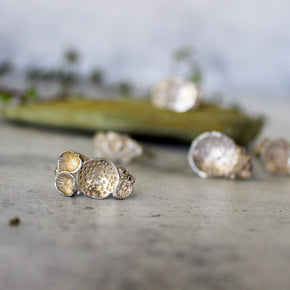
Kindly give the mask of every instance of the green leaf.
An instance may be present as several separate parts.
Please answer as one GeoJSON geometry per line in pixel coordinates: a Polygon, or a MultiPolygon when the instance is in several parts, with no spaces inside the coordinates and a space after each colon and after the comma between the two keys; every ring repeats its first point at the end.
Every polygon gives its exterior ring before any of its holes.
{"type": "Polygon", "coordinates": [[[25,91],[24,102],[29,101],[35,101],[37,99],[38,95],[37,88],[35,87],[31,87],[29,88],[25,91]]]}
{"type": "Polygon", "coordinates": [[[79,62],[79,58],[80,58],[79,52],[75,49],[73,48],[72,48],[68,49],[68,50],[64,52],[64,57],[65,61],[69,64],[74,64],[79,62]]]}
{"type": "Polygon", "coordinates": [[[94,69],[91,73],[90,77],[90,81],[94,84],[100,85],[103,81],[104,75],[103,76],[103,71],[100,69],[94,69]]]}
{"type": "Polygon", "coordinates": [[[130,83],[126,82],[120,82],[119,85],[119,91],[121,96],[124,97],[129,97],[132,93],[133,86],[130,83]]]}
{"type": "Polygon", "coordinates": [[[203,78],[203,76],[201,70],[196,66],[195,66],[192,71],[192,72],[190,76],[190,81],[191,81],[197,85],[200,86],[202,82],[203,78]]]}
{"type": "Polygon", "coordinates": [[[183,61],[189,59],[193,54],[193,49],[190,47],[185,47],[180,49],[176,51],[175,51],[174,55],[174,59],[177,61],[183,61]]]}
{"type": "Polygon", "coordinates": [[[9,103],[11,101],[12,97],[13,96],[9,93],[3,93],[1,94],[0,95],[0,99],[2,103],[9,103]]]}
{"type": "Polygon", "coordinates": [[[3,61],[0,65],[0,77],[5,75],[12,71],[12,67],[13,67],[11,63],[8,61],[3,61]]]}
{"type": "Polygon", "coordinates": [[[240,144],[249,144],[259,133],[263,125],[263,119],[249,116],[244,113],[228,108],[228,109],[209,103],[201,103],[198,108],[184,113],[180,113],[163,110],[153,107],[149,100],[137,99],[132,98],[111,100],[106,98],[101,100],[56,100],[36,102],[30,103],[24,106],[8,106],[2,110],[3,117],[9,120],[54,127],[71,129],[75,129],[94,132],[100,130],[114,130],[128,134],[135,134],[146,136],[169,137],[189,142],[201,133],[208,131],[219,131],[228,135],[240,144]]]}

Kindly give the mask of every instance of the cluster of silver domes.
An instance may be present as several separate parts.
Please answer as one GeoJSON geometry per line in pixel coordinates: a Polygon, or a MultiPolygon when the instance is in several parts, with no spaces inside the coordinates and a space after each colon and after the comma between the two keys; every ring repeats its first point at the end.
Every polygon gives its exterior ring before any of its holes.
{"type": "MultiPolygon", "coordinates": [[[[143,155],[143,149],[141,145],[129,136],[110,131],[106,133],[100,132],[94,136],[94,153],[97,159],[91,159],[82,154],[72,151],[67,151],[59,156],[55,173],[55,186],[63,195],[70,196],[80,193],[96,199],[104,199],[111,195],[116,198],[123,199],[129,196],[133,190],[134,177],[123,167],[116,167],[112,161],[125,164],[143,155]]],[[[201,134],[192,142],[188,154],[188,162],[193,171],[202,178],[219,177],[231,179],[250,179],[252,170],[252,159],[243,148],[235,144],[233,140],[222,133],[213,131],[201,134]]],[[[179,77],[170,77],[156,86],[151,96],[152,105],[160,109],[169,110],[182,113],[197,108],[199,101],[199,92],[197,88],[192,82],[186,81],[179,77]]],[[[260,157],[268,171],[277,174],[290,174],[290,143],[283,139],[273,140],[265,139],[256,147],[256,152],[260,157]]]]}
{"type": "Polygon", "coordinates": [[[134,177],[123,167],[116,167],[113,162],[103,159],[91,159],[82,154],[72,151],[66,151],[60,155],[57,162],[57,166],[55,170],[55,186],[59,192],[67,196],[72,196],[76,194],[81,193],[87,196],[98,199],[104,199],[111,195],[116,198],[123,199],[129,196],[133,190],[133,184],[135,181],[134,177]]]}
{"type": "MultiPolygon", "coordinates": [[[[219,132],[206,132],[197,137],[192,143],[188,155],[188,162],[195,173],[204,178],[213,177],[223,177],[233,179],[239,178],[243,179],[247,179],[251,177],[252,165],[252,158],[246,153],[244,148],[236,145],[232,139],[225,135],[219,132]]],[[[284,139],[271,140],[265,137],[255,149],[255,153],[260,156],[262,162],[265,167],[270,173],[275,174],[290,175],[290,143],[284,139]]]]}
{"type": "MultiPolygon", "coordinates": [[[[71,196],[81,193],[87,196],[98,199],[103,199],[112,196],[119,199],[123,199],[127,197],[132,193],[135,180],[125,167],[116,167],[112,161],[99,158],[95,159],[91,159],[82,154],[72,151],[66,151],[60,155],[57,161],[57,166],[55,170],[55,185],[59,192],[67,196],[71,196]]],[[[195,138],[190,147],[188,154],[188,161],[190,166],[195,173],[202,178],[221,177],[231,179],[250,179],[252,170],[252,158],[246,153],[245,149],[235,144],[233,140],[222,133],[213,131],[204,133],[195,138]]],[[[290,175],[290,143],[283,139],[272,140],[268,139],[264,139],[256,148],[255,153],[260,155],[261,159],[268,171],[275,174],[286,174],[290,175]]],[[[136,145],[134,140],[124,136],[111,132],[100,136],[105,139],[101,143],[98,155],[102,153],[102,148],[106,148],[103,156],[109,156],[117,160],[129,162],[137,154],[135,150],[131,155],[124,145],[110,147],[110,138],[122,143],[131,142],[136,145]],[[122,160],[122,154],[125,154],[126,158],[122,160]],[[118,150],[114,149],[116,147],[120,148],[118,150]]],[[[96,138],[101,138],[98,134],[96,138]]]]}

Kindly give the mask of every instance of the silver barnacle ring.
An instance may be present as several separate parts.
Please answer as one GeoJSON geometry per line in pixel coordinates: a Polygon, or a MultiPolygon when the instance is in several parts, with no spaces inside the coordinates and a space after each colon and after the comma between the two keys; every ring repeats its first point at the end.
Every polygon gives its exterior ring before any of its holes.
{"type": "Polygon", "coordinates": [[[97,199],[103,199],[113,195],[114,198],[121,199],[127,198],[132,192],[135,179],[128,171],[125,167],[116,167],[114,163],[105,159],[91,159],[82,154],[72,151],[66,151],[60,155],[57,162],[57,166],[55,170],[55,188],[61,193],[66,196],[72,196],[81,193],[89,197],[97,199]]]}

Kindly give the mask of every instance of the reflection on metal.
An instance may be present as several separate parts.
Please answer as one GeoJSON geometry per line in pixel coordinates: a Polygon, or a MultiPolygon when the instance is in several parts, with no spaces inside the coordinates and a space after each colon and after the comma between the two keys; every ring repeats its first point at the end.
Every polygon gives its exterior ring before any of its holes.
{"type": "Polygon", "coordinates": [[[247,179],[251,177],[252,161],[250,156],[246,153],[244,149],[236,145],[232,139],[225,135],[219,132],[206,132],[197,137],[192,143],[188,155],[188,161],[194,172],[203,178],[214,177],[222,177],[232,179],[242,178],[243,179],[247,179]]]}

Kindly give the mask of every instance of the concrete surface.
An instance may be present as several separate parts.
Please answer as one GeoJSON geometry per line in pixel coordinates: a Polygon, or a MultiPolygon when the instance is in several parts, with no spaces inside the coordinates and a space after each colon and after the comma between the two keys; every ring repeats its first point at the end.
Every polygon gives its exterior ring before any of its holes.
{"type": "MultiPolygon", "coordinates": [[[[132,164],[128,168],[137,177],[134,195],[125,201],[110,199],[100,201],[84,197],[69,198],[58,195],[53,184],[53,173],[57,156],[65,150],[73,149],[92,156],[91,137],[12,125],[0,121],[0,289],[170,289],[290,289],[290,178],[270,176],[264,172],[259,163],[255,162],[254,175],[252,181],[203,180],[193,174],[186,161],[187,147],[150,145],[155,158],[132,164]],[[9,226],[9,220],[16,215],[22,220],[19,226],[9,226]]],[[[278,135],[289,134],[289,117],[281,112],[290,112],[282,105],[275,121],[263,134],[278,135]]]]}

